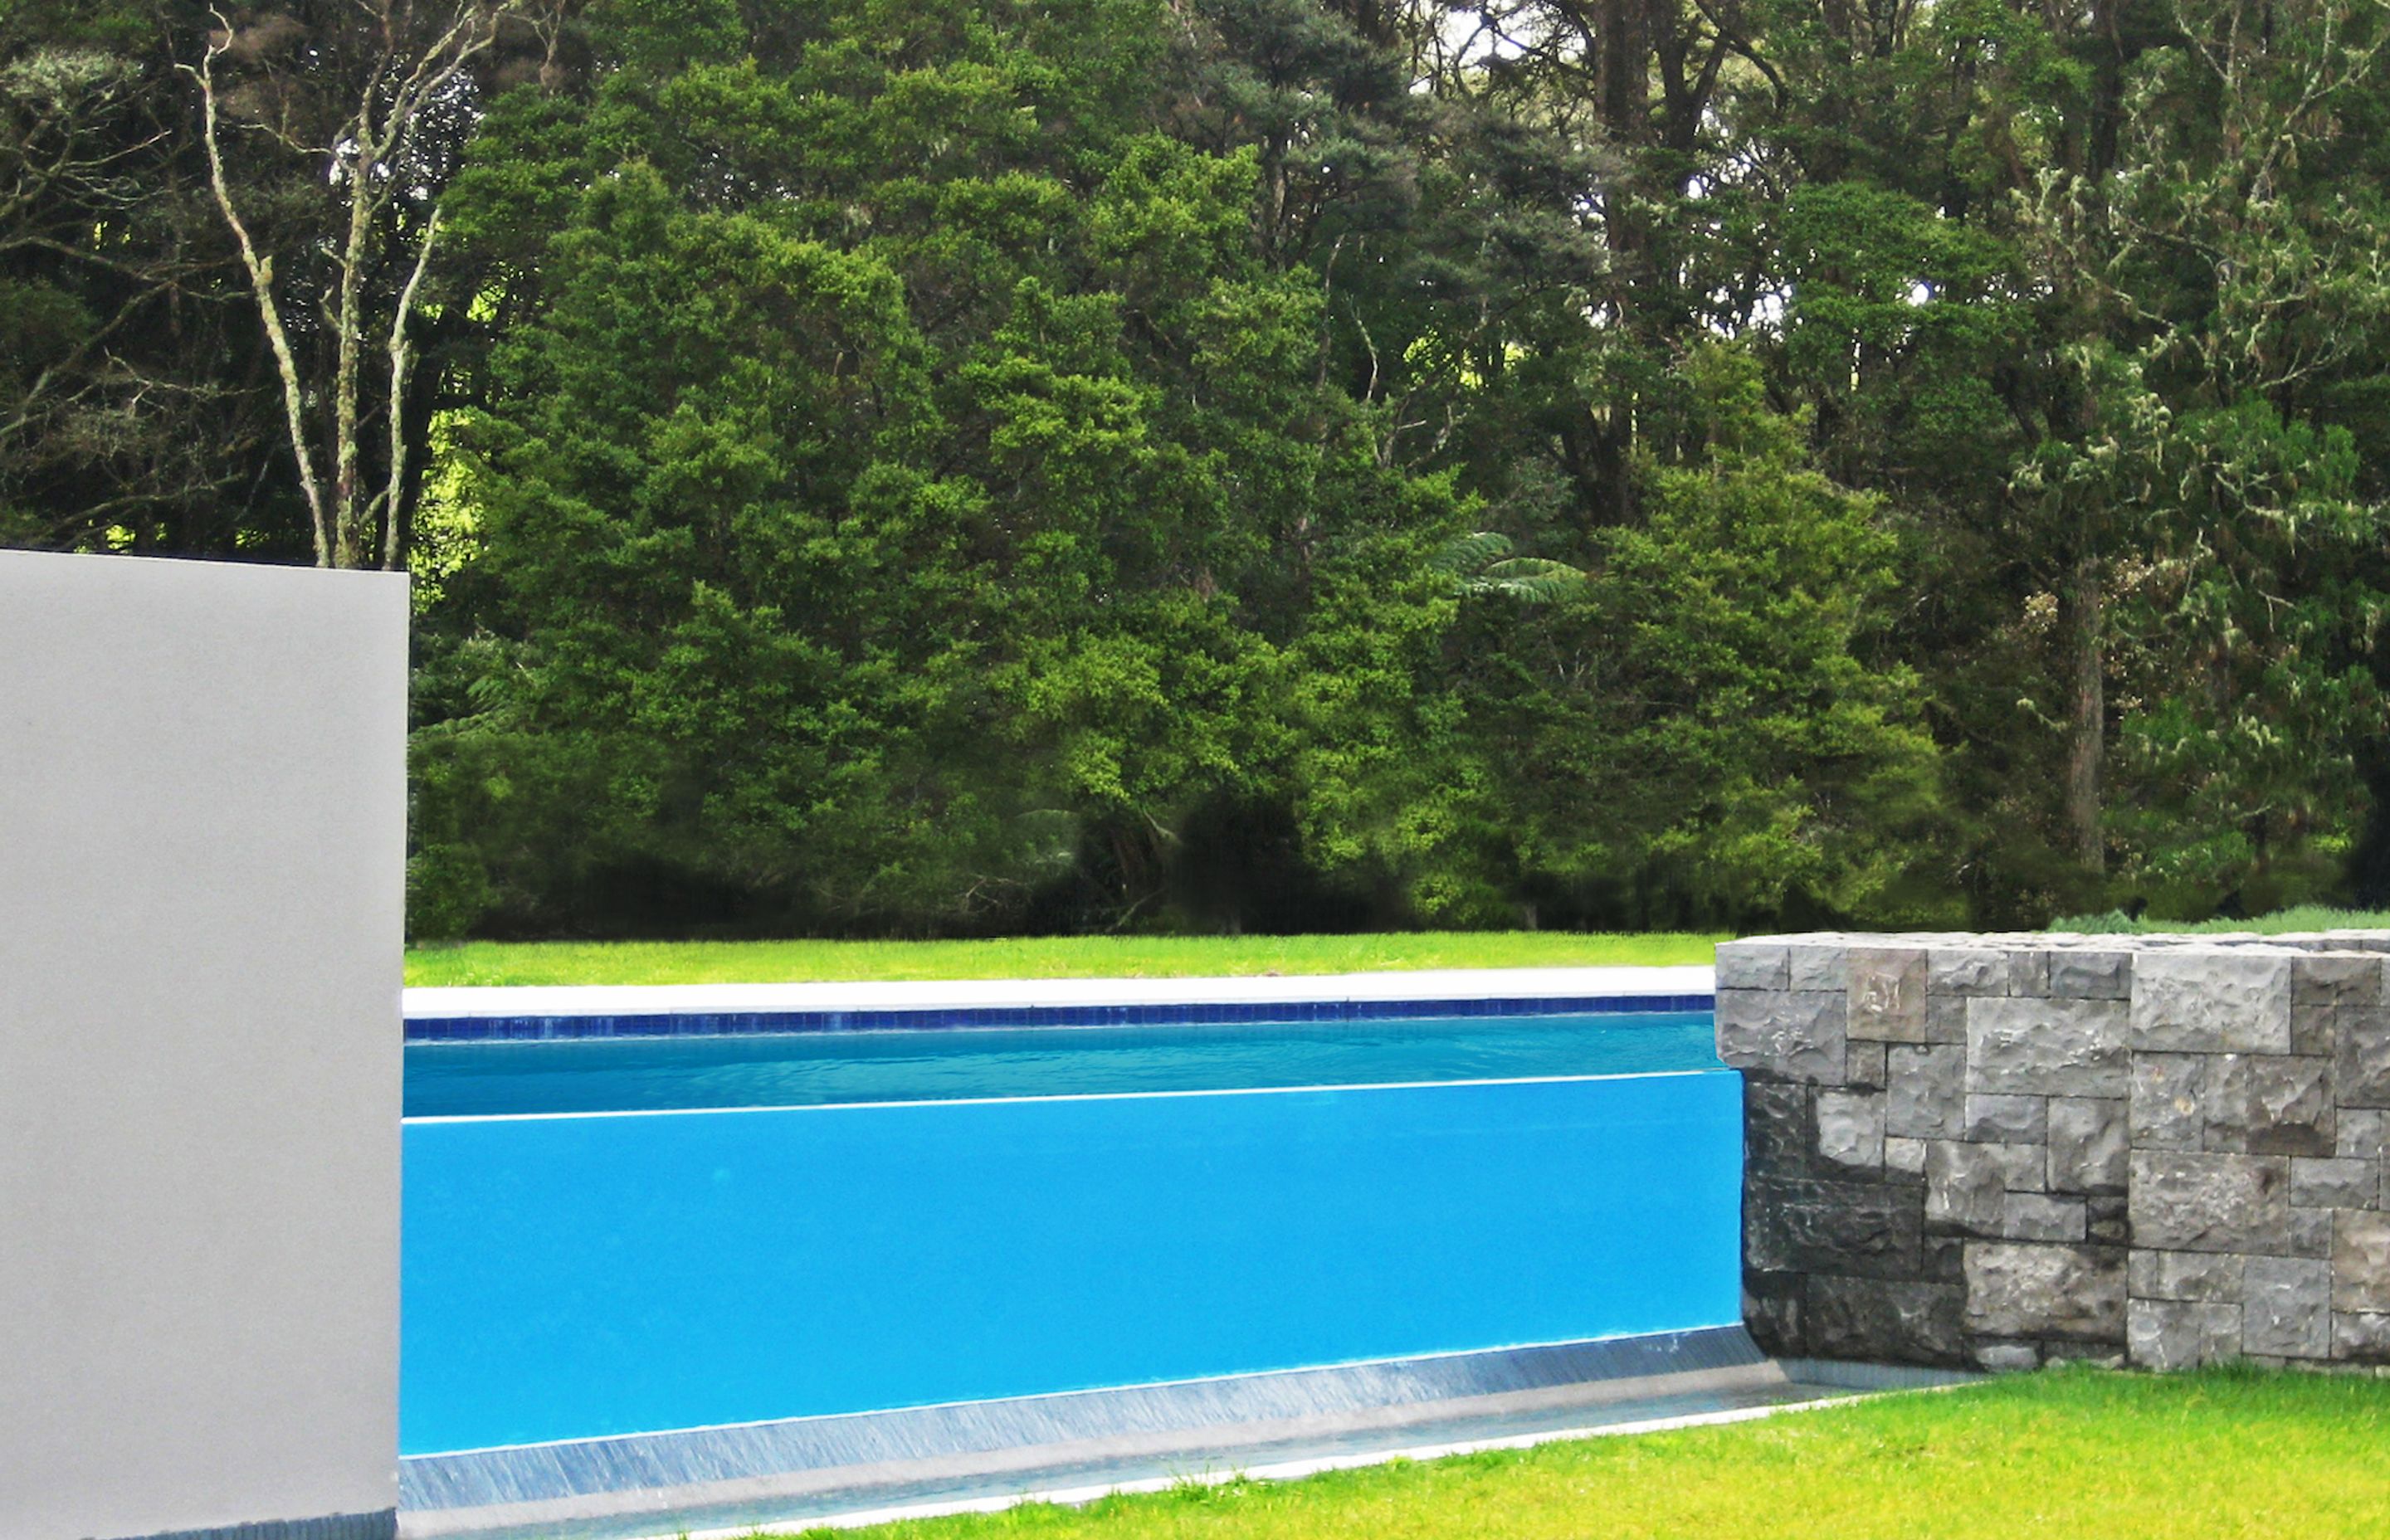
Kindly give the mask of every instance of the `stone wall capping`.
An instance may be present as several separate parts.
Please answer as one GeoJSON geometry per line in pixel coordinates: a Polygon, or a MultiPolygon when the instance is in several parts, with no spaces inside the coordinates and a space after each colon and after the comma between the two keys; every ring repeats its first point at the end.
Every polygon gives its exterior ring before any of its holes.
{"type": "Polygon", "coordinates": [[[1720,945],[1717,973],[1718,1051],[1746,1076],[1745,1317],[1774,1354],[2008,1369],[2082,1357],[2166,1369],[2236,1359],[2294,1367],[2390,1372],[2390,930],[2298,934],[1816,933],[1751,938],[1720,945]]]}

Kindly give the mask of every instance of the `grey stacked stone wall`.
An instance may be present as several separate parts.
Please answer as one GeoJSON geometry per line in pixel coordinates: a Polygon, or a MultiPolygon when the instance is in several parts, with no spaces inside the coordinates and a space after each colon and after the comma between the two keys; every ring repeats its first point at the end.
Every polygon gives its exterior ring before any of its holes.
{"type": "Polygon", "coordinates": [[[1744,1315],[1762,1346],[1781,1354],[2006,1368],[2081,1356],[2165,1368],[2229,1359],[2390,1366],[2390,931],[2299,936],[1810,935],[1736,941],[1716,950],[1719,1054],[1745,1073],[1744,1315]]]}

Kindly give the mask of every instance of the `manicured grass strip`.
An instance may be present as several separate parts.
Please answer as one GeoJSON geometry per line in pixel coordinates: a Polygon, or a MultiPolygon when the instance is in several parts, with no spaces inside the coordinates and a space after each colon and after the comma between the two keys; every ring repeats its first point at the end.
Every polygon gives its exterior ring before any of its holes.
{"type": "Polygon", "coordinates": [[[1590,1439],[1506,1452],[1330,1473],[1297,1482],[1187,1487],[1069,1508],[1035,1504],[1005,1511],[813,1534],[880,1540],[979,1540],[998,1535],[1059,1540],[2379,1540],[2390,1532],[2390,1381],[2339,1376],[2215,1372],[2162,1378],[2075,1369],[1712,1428],[1590,1439]]]}
{"type": "Polygon", "coordinates": [[[483,943],[410,950],[405,962],[408,985],[524,985],[898,981],[1090,977],[1159,977],[1336,973],[1406,969],[1708,964],[1720,935],[1679,933],[1622,934],[1515,932],[1433,932],[1291,937],[1075,937],[921,942],[767,941],[764,942],[483,943]]]}
{"type": "Polygon", "coordinates": [[[2252,918],[2226,919],[2189,922],[2145,917],[2136,921],[2120,912],[2062,918],[2052,921],[2048,929],[2053,931],[2075,931],[2090,933],[2183,933],[2254,932],[2272,934],[2352,929],[2373,930],[2390,929],[2390,911],[2334,909],[2319,905],[2303,905],[2252,918]]]}

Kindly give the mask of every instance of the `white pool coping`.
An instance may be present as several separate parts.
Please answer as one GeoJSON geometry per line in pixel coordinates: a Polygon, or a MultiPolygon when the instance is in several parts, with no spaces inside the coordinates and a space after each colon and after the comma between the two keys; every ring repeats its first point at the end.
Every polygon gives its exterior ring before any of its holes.
{"type": "Polygon", "coordinates": [[[1687,996],[1714,993],[1714,969],[1706,966],[1415,970],[1329,975],[1069,979],[753,984],[421,987],[403,990],[403,1012],[409,1018],[438,1018],[775,1013],[1354,1001],[1687,996]]]}

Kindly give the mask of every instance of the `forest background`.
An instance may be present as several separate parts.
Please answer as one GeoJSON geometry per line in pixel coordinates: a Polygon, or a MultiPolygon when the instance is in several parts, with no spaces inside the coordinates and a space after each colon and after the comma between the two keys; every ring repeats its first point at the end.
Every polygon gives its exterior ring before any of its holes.
{"type": "Polygon", "coordinates": [[[0,0],[0,544],[411,570],[417,578],[409,923],[415,936],[2020,924],[2119,905],[2187,918],[2390,893],[2383,615],[2390,586],[2390,11],[2381,0],[0,0]]]}

